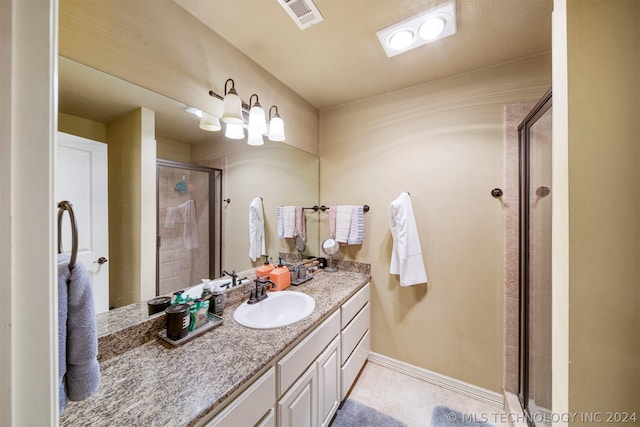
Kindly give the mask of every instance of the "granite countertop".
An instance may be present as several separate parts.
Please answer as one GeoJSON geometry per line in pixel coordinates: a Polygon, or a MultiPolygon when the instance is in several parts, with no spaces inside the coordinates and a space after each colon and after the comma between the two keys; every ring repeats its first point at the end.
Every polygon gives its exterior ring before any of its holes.
{"type": "Polygon", "coordinates": [[[60,426],[99,425],[118,426],[123,425],[168,426],[181,426],[192,425],[219,406],[226,398],[242,387],[256,374],[279,358],[282,352],[324,319],[371,279],[367,268],[365,272],[341,271],[334,273],[319,272],[309,281],[299,286],[291,286],[288,290],[305,292],[314,298],[316,304],[314,312],[306,319],[282,328],[263,330],[245,328],[234,321],[233,312],[240,302],[225,306],[224,324],[205,332],[180,346],[175,347],[156,337],[140,345],[101,359],[101,383],[98,392],[85,401],[69,403],[60,420],[60,426]]]}

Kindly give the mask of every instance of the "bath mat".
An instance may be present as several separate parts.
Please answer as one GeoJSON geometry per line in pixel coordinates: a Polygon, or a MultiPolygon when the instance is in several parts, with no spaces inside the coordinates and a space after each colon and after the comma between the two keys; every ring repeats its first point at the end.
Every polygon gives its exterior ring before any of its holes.
{"type": "Polygon", "coordinates": [[[331,424],[331,427],[361,427],[365,426],[370,427],[408,427],[404,423],[373,408],[351,399],[347,399],[342,406],[337,412],[331,424]]]}
{"type": "Polygon", "coordinates": [[[437,406],[433,409],[431,423],[431,427],[494,427],[493,425],[483,421],[478,417],[477,417],[472,414],[464,414],[461,412],[457,411],[445,406],[437,406]]]}

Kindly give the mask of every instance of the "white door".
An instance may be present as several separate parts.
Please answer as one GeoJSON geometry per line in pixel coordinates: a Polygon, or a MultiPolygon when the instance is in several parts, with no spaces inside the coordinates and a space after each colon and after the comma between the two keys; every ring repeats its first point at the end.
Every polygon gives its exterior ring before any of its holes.
{"type": "MultiPolygon", "coordinates": [[[[96,313],[106,312],[109,308],[109,262],[98,263],[99,258],[108,259],[108,237],[107,144],[63,133],[58,132],[57,151],[57,162],[55,175],[55,191],[56,203],[67,199],[72,205],[78,228],[78,251],[77,260],[85,265],[90,274],[93,286],[96,313]]],[[[63,225],[61,237],[63,252],[71,252],[71,232],[69,216],[66,212],[63,216],[63,225]]]]}

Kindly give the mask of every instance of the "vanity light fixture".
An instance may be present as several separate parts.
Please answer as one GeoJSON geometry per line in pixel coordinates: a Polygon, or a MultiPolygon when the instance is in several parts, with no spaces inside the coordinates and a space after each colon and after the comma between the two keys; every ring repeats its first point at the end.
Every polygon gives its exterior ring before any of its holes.
{"type": "Polygon", "coordinates": [[[201,118],[199,125],[201,129],[209,131],[218,131],[222,129],[220,118],[225,125],[225,137],[232,139],[241,139],[245,138],[244,128],[248,129],[247,144],[256,146],[264,144],[263,135],[267,135],[270,141],[284,141],[284,123],[278,112],[278,107],[274,105],[269,110],[269,126],[267,126],[265,110],[261,107],[258,94],[251,94],[249,106],[243,102],[235,90],[235,84],[232,78],[225,81],[225,93],[224,97],[210,90],[209,95],[221,101],[224,107],[221,117],[189,107],[185,110],[201,118]]]}
{"type": "Polygon", "coordinates": [[[204,130],[209,131],[220,131],[222,128],[219,118],[209,113],[201,112],[201,118],[199,122],[199,127],[204,130]]]}
{"type": "Polygon", "coordinates": [[[249,100],[249,129],[257,131],[259,134],[263,134],[267,132],[266,121],[265,113],[259,102],[259,98],[257,94],[252,94],[249,100]],[[255,97],[255,103],[252,104],[253,97],[255,97]]]}
{"type": "Polygon", "coordinates": [[[284,123],[282,119],[279,115],[277,106],[274,105],[269,108],[269,130],[268,139],[272,141],[280,142],[285,140],[284,129],[284,123]],[[272,118],[272,112],[275,108],[275,113],[272,118]]]}
{"type": "Polygon", "coordinates": [[[244,136],[244,132],[243,125],[234,123],[227,123],[226,125],[225,136],[226,137],[230,139],[243,139],[245,135],[244,136]]]}
{"type": "Polygon", "coordinates": [[[388,57],[391,57],[423,45],[446,37],[455,34],[457,30],[456,19],[456,7],[455,0],[450,0],[445,3],[436,6],[404,20],[383,29],[377,32],[377,36],[385,51],[388,57]]]}
{"type": "Polygon", "coordinates": [[[242,125],[244,121],[242,115],[242,102],[235,89],[235,84],[233,79],[228,79],[225,83],[224,98],[224,104],[222,118],[221,116],[222,121],[228,124],[235,124],[242,125]],[[227,91],[227,86],[230,81],[231,83],[231,88],[227,91]]]}

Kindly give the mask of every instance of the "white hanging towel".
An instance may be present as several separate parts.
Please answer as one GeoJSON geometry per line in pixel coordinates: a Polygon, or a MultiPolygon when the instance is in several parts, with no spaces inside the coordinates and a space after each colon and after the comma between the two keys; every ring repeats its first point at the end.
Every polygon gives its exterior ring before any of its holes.
{"type": "Polygon", "coordinates": [[[283,238],[295,238],[295,206],[283,206],[281,210],[281,215],[283,226],[283,238]]]}
{"type": "Polygon", "coordinates": [[[349,234],[351,229],[352,223],[352,216],[353,206],[349,205],[338,205],[336,211],[336,227],[335,240],[340,243],[345,244],[348,242],[349,234]]]}
{"type": "Polygon", "coordinates": [[[410,197],[408,193],[402,192],[399,197],[392,201],[389,207],[389,213],[390,227],[393,239],[393,245],[390,269],[390,274],[400,274],[400,286],[409,286],[427,282],[427,278],[422,255],[420,242],[410,197]]]}
{"type": "Polygon", "coordinates": [[[249,256],[252,261],[255,261],[263,255],[266,254],[265,244],[264,221],[264,215],[262,199],[260,197],[256,197],[251,201],[249,208],[249,239],[250,241],[249,256]]]}

